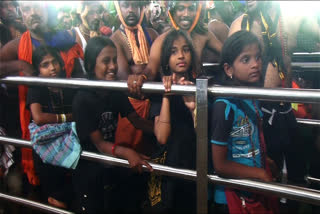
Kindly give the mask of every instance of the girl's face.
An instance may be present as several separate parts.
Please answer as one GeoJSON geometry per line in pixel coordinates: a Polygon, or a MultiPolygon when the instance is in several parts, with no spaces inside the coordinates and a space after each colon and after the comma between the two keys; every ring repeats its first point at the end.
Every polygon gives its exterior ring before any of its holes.
{"type": "Polygon", "coordinates": [[[239,56],[236,58],[232,66],[226,71],[228,76],[231,77],[240,82],[247,83],[255,83],[259,82],[261,75],[262,65],[261,52],[259,48],[258,44],[251,44],[247,46],[246,46],[239,56]]]}
{"type": "Polygon", "coordinates": [[[51,54],[46,54],[48,55],[44,56],[40,64],[39,65],[39,76],[44,77],[55,77],[59,76],[61,69],[61,67],[57,59],[52,56],[51,54]]]}
{"type": "Polygon", "coordinates": [[[103,48],[96,59],[96,64],[94,72],[95,72],[96,79],[101,80],[115,80],[116,78],[116,74],[118,69],[117,60],[117,50],[113,47],[109,46],[105,46],[107,47],[103,48]]]}
{"type": "Polygon", "coordinates": [[[171,50],[171,55],[169,59],[169,67],[172,72],[181,73],[187,72],[191,65],[191,51],[185,39],[181,36],[179,36],[173,43],[171,50]]]}

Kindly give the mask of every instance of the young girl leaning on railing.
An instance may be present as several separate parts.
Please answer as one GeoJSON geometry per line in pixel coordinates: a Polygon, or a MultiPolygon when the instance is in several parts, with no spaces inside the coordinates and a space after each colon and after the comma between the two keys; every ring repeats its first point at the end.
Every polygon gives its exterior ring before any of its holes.
{"type": "MultiPolygon", "coordinates": [[[[33,148],[33,156],[36,172],[40,179],[41,184],[42,195],[51,205],[65,209],[70,201],[72,189],[70,183],[70,171],[66,168],[75,168],[80,156],[80,145],[75,130],[75,124],[71,123],[72,119],[72,105],[73,93],[71,90],[58,88],[41,86],[42,87],[34,86],[29,88],[27,98],[27,106],[30,110],[32,115],[32,120],[29,126],[31,141],[33,148]]],[[[39,46],[33,53],[33,65],[36,71],[35,76],[50,78],[65,77],[64,64],[59,52],[54,48],[47,46],[39,46]]]]}
{"type": "MultiPolygon", "coordinates": [[[[259,100],[228,97],[216,97],[212,109],[209,109],[210,114],[209,121],[209,137],[211,142],[213,166],[216,173],[220,176],[231,178],[256,179],[268,182],[272,181],[276,174],[276,170],[271,171],[270,169],[275,169],[275,165],[273,161],[267,157],[262,127],[262,112],[260,109],[259,100]]],[[[261,86],[261,71],[262,67],[261,48],[258,38],[250,32],[244,31],[239,31],[227,39],[224,44],[221,57],[221,67],[224,72],[223,84],[229,86],[233,86],[256,87],[261,86]]],[[[226,213],[277,213],[277,199],[272,198],[261,195],[219,186],[217,185],[214,192],[215,206],[217,212],[226,213]]]]}

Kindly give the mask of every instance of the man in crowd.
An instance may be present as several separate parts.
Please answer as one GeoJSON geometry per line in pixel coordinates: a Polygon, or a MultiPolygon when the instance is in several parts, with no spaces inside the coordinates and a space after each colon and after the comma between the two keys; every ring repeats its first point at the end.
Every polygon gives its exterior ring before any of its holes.
{"type": "Polygon", "coordinates": [[[77,34],[76,39],[78,43],[79,43],[84,51],[88,41],[91,37],[92,37],[100,35],[100,24],[102,17],[103,11],[103,7],[101,3],[97,1],[83,1],[79,6],[77,11],[80,15],[82,23],[77,27],[73,28],[76,30],[77,34]]]}
{"type": "MultiPolygon", "coordinates": [[[[115,31],[111,38],[117,46],[118,66],[118,79],[123,80],[127,80],[128,76],[131,75],[141,74],[146,65],[149,61],[149,51],[153,41],[154,41],[158,34],[152,29],[141,26],[142,21],[144,16],[145,2],[137,1],[120,1],[118,2],[114,2],[114,5],[121,23],[119,29],[115,31]]],[[[125,177],[125,181],[119,186],[117,191],[123,195],[122,199],[124,203],[128,206],[122,210],[124,213],[129,212],[140,212],[138,207],[142,202],[145,195],[143,193],[146,186],[143,176],[125,173],[126,174],[119,174],[118,177],[125,177]]],[[[116,144],[121,144],[125,143],[125,145],[143,154],[150,155],[150,145],[152,141],[148,140],[146,134],[134,127],[127,118],[119,118],[116,132],[115,141],[116,144]]],[[[149,115],[150,100],[145,97],[139,96],[131,96],[129,99],[133,107],[140,117],[147,119],[149,115]]],[[[152,123],[150,123],[150,128],[152,131],[152,123]]]]}
{"type": "Polygon", "coordinates": [[[65,7],[61,8],[60,8],[57,15],[58,26],[57,27],[58,30],[70,30],[72,27],[72,19],[70,13],[70,9],[68,8],[63,8],[65,7]]]}
{"type": "MultiPolygon", "coordinates": [[[[218,53],[221,53],[222,44],[216,37],[215,35],[208,31],[203,22],[201,17],[203,11],[201,2],[181,1],[169,1],[169,15],[171,22],[172,26],[172,30],[179,29],[187,32],[190,36],[193,42],[194,46],[197,56],[197,60],[200,65],[202,56],[203,50],[206,47],[218,53]]],[[[145,75],[147,76],[148,80],[154,80],[156,76],[159,72],[160,64],[161,49],[164,39],[170,30],[159,36],[154,42],[150,51],[150,57],[149,62],[147,66],[144,71],[145,75]]],[[[142,74],[137,76],[132,76],[128,78],[128,85],[130,93],[140,93],[140,89],[144,81],[142,74]]],[[[166,91],[170,91],[171,85],[172,83],[171,76],[164,76],[163,80],[166,90],[166,91]]]]}
{"type": "Polygon", "coordinates": [[[118,62],[119,68],[118,75],[119,79],[123,80],[127,80],[129,74],[137,74],[141,73],[146,65],[149,61],[149,52],[151,45],[157,36],[157,33],[153,29],[149,28],[145,28],[140,25],[142,21],[144,16],[144,9],[145,3],[136,1],[120,1],[114,3],[121,23],[120,28],[115,32],[111,38],[117,45],[118,53],[118,62]]]}
{"type": "MultiPolygon", "coordinates": [[[[120,1],[114,3],[119,18],[121,22],[120,28],[113,34],[111,38],[115,43],[117,47],[118,61],[118,79],[123,80],[127,80],[129,75],[134,75],[141,74],[149,61],[149,51],[152,43],[158,35],[152,28],[145,28],[141,26],[144,14],[145,3],[136,1],[120,1]]],[[[136,130],[126,118],[119,119],[116,135],[116,143],[127,142],[135,150],[143,144],[143,135],[141,130],[136,130]]],[[[150,100],[140,96],[130,96],[130,101],[136,111],[142,118],[146,119],[148,116],[150,100]]],[[[143,153],[147,152],[139,150],[143,153]]]]}
{"type": "Polygon", "coordinates": [[[146,17],[148,21],[149,26],[156,30],[159,35],[160,35],[170,29],[171,27],[169,23],[165,2],[155,1],[154,1],[150,3],[147,11],[146,12],[146,17]]]}
{"type": "MultiPolygon", "coordinates": [[[[229,31],[229,26],[233,20],[233,7],[230,1],[213,1],[211,2],[207,2],[208,20],[208,30],[213,33],[222,44],[223,44],[226,39],[227,39],[229,31]]],[[[216,53],[211,51],[206,48],[203,55],[202,61],[205,62],[213,62],[218,63],[220,59],[219,58],[219,54],[216,53]]],[[[216,75],[220,73],[220,69],[216,70],[214,68],[210,68],[208,69],[204,68],[204,69],[208,75],[216,75]]]]}
{"type": "Polygon", "coordinates": [[[21,19],[18,15],[17,12],[18,3],[15,1],[1,1],[0,4],[0,20],[1,34],[0,38],[1,38],[0,44],[0,48],[6,44],[8,42],[13,39],[18,38],[20,37],[22,33],[26,31],[26,28],[21,19]]]}

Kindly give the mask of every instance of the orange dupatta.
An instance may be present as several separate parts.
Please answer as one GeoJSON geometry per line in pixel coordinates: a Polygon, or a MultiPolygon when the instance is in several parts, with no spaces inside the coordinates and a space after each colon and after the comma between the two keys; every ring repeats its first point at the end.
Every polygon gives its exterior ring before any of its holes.
{"type": "MultiPolygon", "coordinates": [[[[22,133],[22,139],[26,140],[30,140],[30,135],[28,127],[31,118],[30,111],[26,109],[26,100],[28,89],[28,87],[23,85],[18,85],[19,99],[20,118],[20,122],[22,133]]],[[[40,183],[39,179],[35,173],[34,164],[32,154],[32,149],[26,148],[21,148],[22,158],[22,164],[23,172],[26,173],[30,184],[35,185],[39,185],[40,183]]],[[[32,53],[33,49],[32,44],[30,32],[26,31],[21,37],[18,49],[18,59],[25,61],[32,64],[32,53]]],[[[18,75],[25,76],[21,71],[18,75]]]]}

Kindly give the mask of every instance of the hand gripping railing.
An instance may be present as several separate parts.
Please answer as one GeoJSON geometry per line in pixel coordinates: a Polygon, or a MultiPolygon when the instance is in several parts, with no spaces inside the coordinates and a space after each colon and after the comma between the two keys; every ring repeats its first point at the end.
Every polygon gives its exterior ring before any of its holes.
{"type": "MultiPolygon", "coordinates": [[[[272,89],[250,88],[233,87],[213,86],[207,88],[207,79],[197,79],[197,86],[191,85],[185,86],[177,85],[173,85],[171,89],[172,93],[188,95],[196,94],[197,108],[197,171],[177,169],[170,167],[154,164],[152,166],[156,172],[166,175],[174,176],[197,181],[197,213],[207,213],[207,182],[208,178],[210,182],[247,190],[275,194],[278,196],[320,205],[320,191],[292,186],[241,179],[227,179],[212,175],[207,175],[207,94],[208,93],[214,96],[229,96],[256,99],[308,103],[320,103],[320,90],[292,89],[272,89]]],[[[0,80],[3,83],[14,84],[37,85],[55,87],[80,88],[100,88],[116,90],[127,91],[127,83],[118,81],[92,81],[81,79],[58,79],[30,77],[7,77],[0,80]]],[[[88,152],[83,152],[81,156],[86,159],[121,166],[128,166],[128,162],[120,159],[88,152]]],[[[164,93],[164,88],[162,83],[145,83],[141,90],[146,93],[164,93]]],[[[20,140],[1,137],[0,141],[4,143],[12,143],[18,145],[30,146],[29,142],[20,140]]]]}

